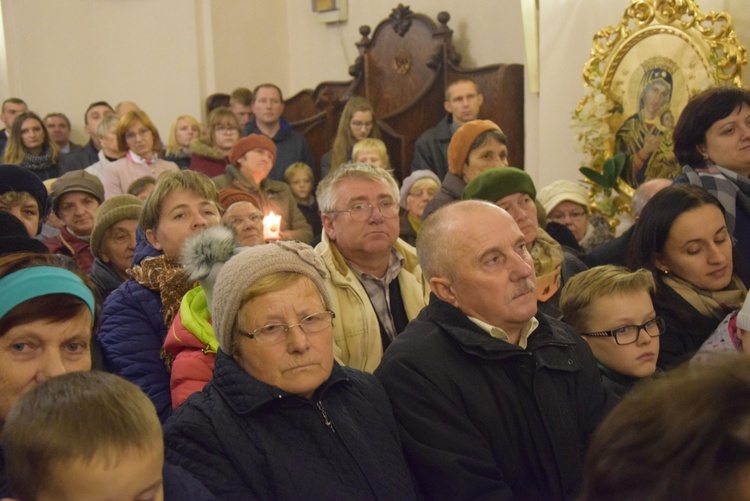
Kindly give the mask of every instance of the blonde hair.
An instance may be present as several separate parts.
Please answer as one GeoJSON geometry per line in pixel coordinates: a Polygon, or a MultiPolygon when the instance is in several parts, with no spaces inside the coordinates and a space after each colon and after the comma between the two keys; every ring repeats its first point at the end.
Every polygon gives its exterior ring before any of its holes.
{"type": "Polygon", "coordinates": [[[123,115],[119,120],[116,132],[118,145],[121,152],[126,152],[130,149],[127,144],[126,136],[130,129],[136,122],[140,121],[145,127],[151,131],[153,138],[153,150],[160,158],[162,155],[162,142],[158,130],[147,114],[141,110],[132,110],[123,115]]]}
{"type": "MultiPolygon", "coordinates": [[[[358,154],[364,152],[376,152],[381,158],[382,164],[382,168],[388,170],[392,169],[385,144],[382,140],[374,138],[367,138],[359,141],[354,145],[352,152],[352,163],[358,163],[357,158],[358,154]]],[[[332,165],[332,171],[333,169],[333,163],[332,165]]]]}
{"type": "Polygon", "coordinates": [[[591,306],[600,298],[618,294],[625,294],[639,292],[645,292],[652,293],[655,289],[655,283],[652,273],[645,269],[631,271],[624,267],[612,265],[602,265],[580,272],[568,280],[562,290],[560,300],[560,307],[565,321],[580,332],[586,329],[585,325],[591,306]]]}
{"type": "Polygon", "coordinates": [[[155,187],[146,200],[139,219],[139,226],[143,232],[150,229],[155,230],[158,226],[163,202],[169,194],[177,190],[185,190],[190,191],[202,198],[212,201],[221,213],[216,187],[210,178],[199,172],[187,170],[177,172],[169,171],[162,174],[158,177],[155,187]]]}
{"type": "Polygon", "coordinates": [[[189,123],[191,127],[197,129],[200,133],[200,125],[197,119],[190,115],[180,115],[175,119],[171,125],[169,135],[166,146],[166,154],[175,156],[180,154],[182,151],[182,147],[177,143],[176,134],[177,126],[180,120],[185,120],[189,123]]]}
{"type": "Polygon", "coordinates": [[[35,499],[49,487],[55,469],[68,462],[81,461],[88,464],[95,460],[103,460],[108,464],[117,464],[124,450],[150,451],[155,446],[162,447],[162,429],[154,405],[139,387],[115,375],[98,371],[69,373],[49,379],[21,397],[8,414],[3,430],[3,441],[8,483],[15,497],[26,500],[35,499]]]}
{"type": "Polygon", "coordinates": [[[313,177],[313,172],[310,166],[303,162],[295,162],[288,166],[284,173],[284,178],[287,183],[291,183],[293,177],[298,174],[304,174],[308,176],[312,181],[313,177]]]}

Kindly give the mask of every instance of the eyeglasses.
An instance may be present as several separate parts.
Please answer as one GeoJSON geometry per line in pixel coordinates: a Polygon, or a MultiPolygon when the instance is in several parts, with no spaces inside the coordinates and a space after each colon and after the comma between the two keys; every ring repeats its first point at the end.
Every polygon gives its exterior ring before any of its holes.
{"type": "Polygon", "coordinates": [[[237,131],[238,133],[239,131],[240,130],[234,127],[225,125],[218,125],[214,128],[216,132],[220,132],[224,133],[237,131]]]}
{"type": "Polygon", "coordinates": [[[351,127],[358,129],[359,129],[363,128],[368,129],[373,127],[373,122],[367,122],[354,121],[350,122],[351,127]]]}
{"type": "Polygon", "coordinates": [[[567,214],[561,213],[555,213],[548,215],[548,219],[555,222],[560,222],[566,220],[564,219],[578,220],[582,219],[586,214],[586,212],[582,210],[580,211],[575,211],[567,214]]]}
{"type": "Polygon", "coordinates": [[[314,334],[322,331],[332,325],[332,321],[335,317],[335,312],[328,310],[305,316],[298,324],[268,324],[251,331],[239,331],[243,334],[259,343],[269,345],[277,344],[285,340],[290,329],[294,327],[299,327],[306,334],[314,334]]]}
{"type": "Polygon", "coordinates": [[[142,128],[141,130],[128,132],[125,134],[126,140],[130,140],[134,139],[139,136],[141,137],[145,137],[151,133],[151,130],[147,128],[142,128]]]}
{"type": "MultiPolygon", "coordinates": [[[[334,214],[341,213],[349,213],[352,219],[356,221],[367,221],[372,215],[375,207],[370,204],[359,203],[354,205],[349,210],[335,210],[330,212],[334,214]]],[[[398,216],[399,212],[399,205],[394,201],[389,200],[378,203],[377,207],[383,218],[390,218],[398,216]]]]}
{"type": "Polygon", "coordinates": [[[438,190],[436,189],[427,189],[425,190],[420,190],[412,192],[409,192],[407,196],[420,197],[421,197],[426,194],[430,197],[432,197],[436,194],[438,190]]]}
{"type": "Polygon", "coordinates": [[[666,331],[666,323],[664,317],[656,317],[641,325],[628,325],[606,331],[583,333],[580,334],[585,336],[602,337],[610,336],[615,338],[616,344],[621,345],[635,344],[638,340],[641,330],[645,331],[651,338],[658,337],[666,331]]]}

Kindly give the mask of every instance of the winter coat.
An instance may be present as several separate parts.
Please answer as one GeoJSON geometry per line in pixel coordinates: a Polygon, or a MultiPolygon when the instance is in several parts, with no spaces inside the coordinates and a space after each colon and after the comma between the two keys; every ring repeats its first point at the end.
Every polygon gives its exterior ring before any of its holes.
{"type": "Polygon", "coordinates": [[[660,346],[657,367],[662,370],[669,370],[691,358],[699,349],[721,322],[720,318],[704,316],[671,288],[658,281],[656,291],[652,296],[653,305],[657,315],[665,317],[666,329],[659,337],[660,346]]]}
{"type": "Polygon", "coordinates": [[[379,383],[372,376],[335,364],[331,375],[310,400],[286,392],[257,380],[244,371],[234,359],[218,351],[213,379],[202,392],[194,394],[176,410],[165,426],[166,460],[186,468],[221,500],[284,499],[415,499],[415,494],[408,468],[404,459],[388,399],[379,383]]]}
{"type": "Polygon", "coordinates": [[[588,439],[614,402],[602,386],[596,362],[588,346],[568,325],[540,314],[536,315],[540,325],[529,337],[526,349],[492,337],[467,318],[461,311],[433,295],[428,306],[389,347],[375,375],[381,380],[392,403],[406,455],[423,491],[429,499],[463,500],[488,499],[499,500],[522,499],[535,500],[574,499],[581,482],[583,461],[588,439]]]}
{"type": "Polygon", "coordinates": [[[235,167],[228,165],[226,169],[226,173],[213,179],[218,191],[225,188],[234,188],[250,192],[260,201],[262,211],[266,216],[271,212],[281,216],[281,228],[280,235],[282,240],[296,240],[309,244],[313,238],[312,228],[298,207],[295,199],[288,185],[283,182],[266,179],[261,182],[259,191],[246,188],[252,185],[235,167]]]}
{"type": "Polygon", "coordinates": [[[173,408],[180,406],[191,394],[201,391],[212,377],[218,344],[212,325],[204,288],[199,286],[189,291],[183,298],[179,311],[172,323],[164,344],[164,349],[171,363],[170,384],[172,403],[173,408]]]}
{"type": "MultiPolygon", "coordinates": [[[[288,120],[282,117],[280,120],[280,128],[272,139],[277,147],[276,159],[273,167],[268,177],[273,180],[280,181],[284,181],[284,174],[287,167],[296,162],[302,162],[314,169],[314,157],[311,149],[306,139],[303,135],[292,128],[288,120]]],[[[263,134],[257,125],[255,117],[246,124],[243,135],[246,136],[250,134],[263,134]]]]}
{"type": "MultiPolygon", "coordinates": [[[[159,291],[149,289],[130,278],[109,295],[104,304],[100,329],[98,334],[104,354],[105,362],[110,371],[138,385],[153,401],[162,424],[171,413],[170,377],[161,353],[167,331],[162,312],[162,303],[159,291]]],[[[138,264],[147,257],[156,256],[162,253],[151,246],[139,230],[137,234],[137,243],[133,264],[138,264]]]]}
{"type": "Polygon", "coordinates": [[[89,142],[84,146],[61,156],[59,161],[60,175],[61,176],[70,171],[83,169],[99,161],[98,152],[100,151],[94,145],[93,140],[89,140],[89,142]]]}
{"type": "Polygon", "coordinates": [[[224,174],[226,167],[229,163],[227,156],[211,145],[204,139],[196,138],[191,141],[190,146],[191,151],[190,166],[190,170],[200,172],[212,178],[224,174]]]}
{"type": "Polygon", "coordinates": [[[424,221],[428,216],[441,207],[455,201],[462,199],[463,191],[467,184],[463,179],[456,175],[450,172],[445,175],[442,182],[440,191],[430,200],[425,208],[423,216],[424,221]]]}
{"type": "Polygon", "coordinates": [[[452,115],[448,114],[440,120],[436,126],[427,130],[419,136],[415,143],[415,148],[414,155],[411,167],[411,171],[426,169],[436,173],[440,179],[444,178],[448,172],[447,150],[453,135],[453,131],[451,125],[453,121],[452,115]]]}
{"type": "Polygon", "coordinates": [[[52,254],[60,254],[72,257],[78,267],[83,273],[88,274],[91,270],[94,261],[94,257],[90,248],[90,242],[72,234],[66,226],[62,226],[58,235],[45,239],[44,243],[52,254]]]}
{"type": "Polygon", "coordinates": [[[118,275],[112,268],[98,258],[95,258],[89,274],[89,278],[94,284],[99,294],[100,299],[103,301],[116,289],[122,284],[125,280],[118,275]]]}
{"type": "MultiPolygon", "coordinates": [[[[334,353],[339,361],[348,366],[368,372],[373,372],[379,364],[383,354],[383,344],[377,315],[366,291],[358,278],[349,267],[340,252],[324,232],[322,241],[315,249],[322,259],[330,275],[326,283],[332,299],[332,309],[337,314],[334,323],[334,353]]],[[[416,249],[398,239],[394,246],[405,259],[404,265],[398,276],[399,285],[407,317],[410,321],[415,318],[427,303],[429,296],[429,285],[423,274],[416,255],[416,249]]]]}

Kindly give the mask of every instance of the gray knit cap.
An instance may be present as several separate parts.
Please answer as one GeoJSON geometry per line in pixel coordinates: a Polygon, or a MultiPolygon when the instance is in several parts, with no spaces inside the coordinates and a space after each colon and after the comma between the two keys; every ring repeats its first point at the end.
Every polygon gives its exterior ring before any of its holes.
{"type": "Polygon", "coordinates": [[[293,241],[278,241],[271,244],[261,245],[247,248],[227,261],[219,273],[214,288],[211,308],[214,331],[221,348],[227,354],[231,355],[238,312],[241,307],[241,297],[250,284],[266,276],[281,272],[299,273],[310,279],[319,291],[327,309],[331,309],[331,299],[325,283],[328,273],[321,259],[309,245],[293,241]]]}
{"type": "Polygon", "coordinates": [[[126,194],[114,196],[102,203],[96,211],[94,223],[90,239],[90,248],[93,255],[99,257],[101,246],[106,231],[119,222],[128,219],[133,219],[137,221],[143,206],[145,202],[132,195],[126,194]]]}

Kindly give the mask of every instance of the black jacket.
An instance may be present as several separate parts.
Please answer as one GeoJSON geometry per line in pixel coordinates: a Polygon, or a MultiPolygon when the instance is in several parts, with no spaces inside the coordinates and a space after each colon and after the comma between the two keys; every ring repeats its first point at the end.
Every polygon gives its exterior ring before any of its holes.
{"type": "Polygon", "coordinates": [[[429,304],[387,350],[375,375],[381,380],[391,400],[407,457],[424,493],[431,499],[470,500],[484,499],[503,500],[516,499],[545,500],[574,498],[580,484],[585,450],[589,437],[614,402],[602,386],[596,362],[588,346],[567,325],[543,315],[537,315],[540,325],[529,337],[527,350],[494,338],[468,319],[461,311],[433,295],[429,304]]]}
{"type": "Polygon", "coordinates": [[[92,140],[90,140],[86,145],[80,148],[73,150],[67,154],[61,156],[59,163],[60,176],[70,171],[83,169],[99,161],[98,152],[99,150],[96,149],[92,140]]]}
{"type": "Polygon", "coordinates": [[[415,143],[415,149],[411,167],[411,171],[426,169],[436,173],[439,178],[443,179],[448,172],[447,150],[453,135],[452,125],[453,119],[452,115],[448,114],[441,119],[435,126],[427,130],[419,136],[415,143]]]}
{"type": "Polygon", "coordinates": [[[416,495],[412,479],[404,458],[388,399],[380,384],[373,376],[335,364],[332,374],[310,401],[261,382],[248,374],[230,357],[218,351],[213,378],[202,392],[194,394],[176,410],[165,426],[166,460],[186,468],[221,500],[280,499],[414,499],[416,495]]]}

